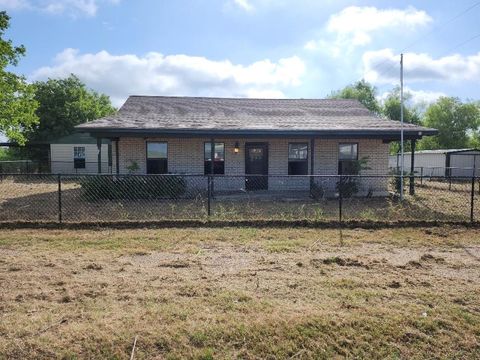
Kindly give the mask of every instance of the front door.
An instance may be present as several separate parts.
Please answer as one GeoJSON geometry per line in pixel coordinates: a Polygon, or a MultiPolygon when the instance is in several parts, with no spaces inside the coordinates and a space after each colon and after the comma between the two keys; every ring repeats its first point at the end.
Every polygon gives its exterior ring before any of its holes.
{"type": "Polygon", "coordinates": [[[245,164],[246,184],[246,190],[264,190],[268,189],[268,143],[245,143],[245,164]]]}

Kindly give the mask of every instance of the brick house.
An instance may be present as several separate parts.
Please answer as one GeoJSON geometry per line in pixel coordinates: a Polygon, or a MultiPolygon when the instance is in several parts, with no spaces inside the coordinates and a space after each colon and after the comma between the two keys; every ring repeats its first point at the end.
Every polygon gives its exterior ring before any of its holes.
{"type": "MultiPolygon", "coordinates": [[[[117,114],[77,126],[77,130],[88,133],[97,139],[100,147],[102,139],[108,138],[112,143],[112,172],[118,174],[134,173],[139,174],[186,174],[202,176],[214,174],[219,187],[231,188],[243,188],[247,190],[303,188],[309,184],[308,175],[334,175],[351,173],[352,163],[366,157],[368,169],[363,171],[363,175],[388,174],[389,142],[400,140],[400,122],[382,118],[372,113],[356,100],[328,99],[266,99],[130,96],[117,114]]],[[[424,136],[436,134],[436,130],[405,123],[403,137],[413,143],[424,136]]],[[[98,173],[104,171],[99,164],[98,173]]],[[[100,151],[98,164],[102,163],[100,151]]]]}

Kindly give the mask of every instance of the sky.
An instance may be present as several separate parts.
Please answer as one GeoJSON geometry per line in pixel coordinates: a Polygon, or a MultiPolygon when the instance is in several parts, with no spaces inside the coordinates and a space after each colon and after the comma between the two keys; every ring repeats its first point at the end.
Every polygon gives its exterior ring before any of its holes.
{"type": "Polygon", "coordinates": [[[16,44],[24,44],[28,53],[13,70],[31,81],[65,77],[73,72],[91,88],[110,96],[115,107],[121,106],[129,95],[159,95],[282,98],[324,98],[332,92],[363,78],[375,85],[380,99],[399,83],[399,54],[404,51],[405,86],[412,96],[411,102],[418,104],[433,101],[442,95],[457,96],[463,100],[480,99],[480,3],[473,0],[458,1],[420,0],[414,1],[268,0],[0,0],[0,10],[6,10],[11,17],[11,27],[5,35],[16,44]]]}

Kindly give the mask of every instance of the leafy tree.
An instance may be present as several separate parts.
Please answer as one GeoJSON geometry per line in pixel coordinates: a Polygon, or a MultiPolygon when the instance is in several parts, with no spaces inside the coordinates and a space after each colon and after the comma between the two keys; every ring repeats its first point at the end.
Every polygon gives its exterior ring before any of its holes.
{"type": "MultiPolygon", "coordinates": [[[[401,119],[401,109],[400,88],[396,87],[389,93],[383,103],[382,110],[383,115],[390,119],[398,121],[402,120],[401,119]]],[[[407,91],[404,95],[404,123],[410,123],[420,125],[421,123],[421,117],[418,110],[409,106],[408,107],[408,102],[411,98],[411,93],[410,95],[407,91]]]]}
{"type": "MultiPolygon", "coordinates": [[[[392,120],[401,121],[401,109],[400,88],[396,87],[390,92],[385,100],[384,100],[382,108],[382,114],[387,118],[392,120]]],[[[407,105],[411,96],[408,92],[404,94],[404,123],[410,123],[420,125],[421,123],[421,117],[418,110],[407,105]]],[[[390,153],[395,154],[400,151],[400,141],[390,143],[390,153]]],[[[404,142],[404,151],[411,151],[411,146],[410,142],[404,142]]]]}
{"type": "Polygon", "coordinates": [[[87,88],[76,76],[72,74],[68,78],[62,79],[50,79],[44,82],[35,82],[35,98],[39,105],[36,113],[40,120],[38,124],[30,130],[27,134],[29,141],[49,141],[73,133],[76,125],[97,119],[114,113],[115,109],[111,104],[109,97],[103,94],[100,94],[87,88]]]}
{"type": "Polygon", "coordinates": [[[371,111],[376,113],[380,113],[380,106],[376,98],[376,89],[370,84],[364,80],[362,80],[347,86],[341,90],[335,91],[330,94],[329,98],[336,99],[356,99],[358,100],[371,111]]]}
{"type": "Polygon", "coordinates": [[[465,148],[469,146],[471,142],[471,135],[478,136],[477,133],[480,122],[480,109],[478,105],[474,103],[462,103],[458,98],[452,97],[441,97],[433,104],[428,107],[425,114],[424,126],[435,128],[439,130],[439,134],[435,136],[422,139],[421,144],[421,148],[428,149],[465,148]]]}
{"type": "Polygon", "coordinates": [[[1,11],[0,14],[0,131],[4,133],[10,140],[15,141],[21,144],[25,143],[24,132],[29,129],[39,121],[35,113],[37,103],[34,98],[34,90],[32,86],[27,83],[24,77],[5,70],[9,66],[16,66],[20,58],[25,55],[26,51],[24,45],[14,46],[11,40],[4,39],[4,35],[10,24],[10,18],[5,11],[1,11]]]}

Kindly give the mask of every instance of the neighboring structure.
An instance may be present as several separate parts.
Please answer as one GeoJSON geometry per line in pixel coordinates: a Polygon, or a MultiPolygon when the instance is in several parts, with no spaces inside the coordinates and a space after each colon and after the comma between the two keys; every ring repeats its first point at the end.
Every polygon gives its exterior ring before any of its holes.
{"type": "MultiPolygon", "coordinates": [[[[98,155],[97,140],[85,133],[76,133],[60,138],[51,142],[50,147],[50,163],[51,173],[59,174],[90,174],[98,172],[98,155]]],[[[103,172],[108,173],[112,172],[112,161],[111,142],[107,139],[102,139],[101,152],[101,159],[103,172]]]]}
{"type": "MultiPolygon", "coordinates": [[[[466,177],[470,177],[474,174],[480,176],[480,150],[474,149],[439,149],[437,150],[428,150],[416,151],[414,155],[415,161],[415,171],[416,175],[431,176],[437,176],[466,177]]],[[[395,168],[400,169],[401,157],[399,154],[389,156],[389,167],[393,169],[395,168]]],[[[410,164],[411,158],[411,153],[407,151],[404,155],[404,164],[410,164]]],[[[406,171],[411,171],[407,166],[406,171]]]]}
{"type": "MultiPolygon", "coordinates": [[[[114,173],[123,174],[132,172],[132,168],[137,168],[136,174],[156,174],[160,173],[234,175],[239,177],[229,185],[247,190],[302,188],[310,186],[307,179],[291,180],[288,186],[284,185],[286,180],[279,177],[261,178],[253,175],[275,175],[279,176],[319,174],[328,175],[349,174],[353,161],[368,157],[368,168],[363,174],[388,174],[388,142],[400,139],[400,122],[377,117],[356,100],[255,99],[131,96],[117,114],[77,126],[78,131],[87,132],[98,140],[98,147],[103,139],[110,139],[113,143],[112,149],[113,159],[112,168],[114,173]]],[[[414,145],[416,140],[428,135],[434,135],[438,131],[411,124],[404,124],[404,137],[414,145]]],[[[98,170],[104,172],[103,167],[98,170]]]]}

